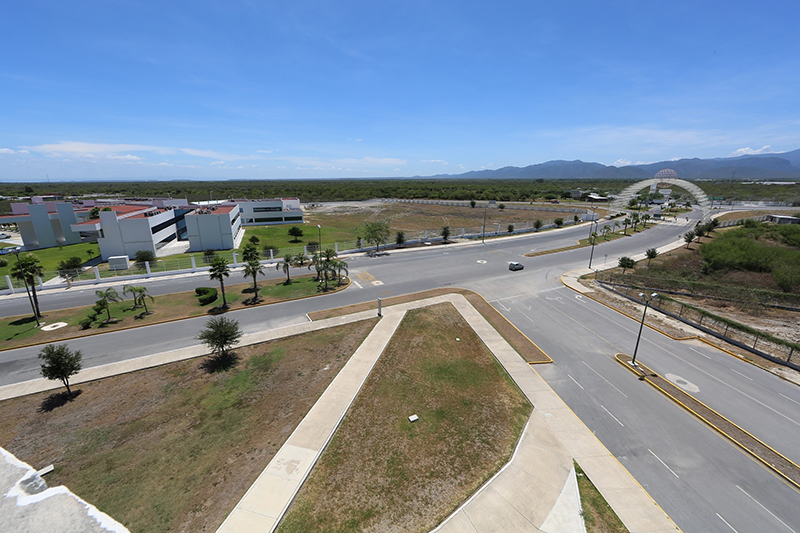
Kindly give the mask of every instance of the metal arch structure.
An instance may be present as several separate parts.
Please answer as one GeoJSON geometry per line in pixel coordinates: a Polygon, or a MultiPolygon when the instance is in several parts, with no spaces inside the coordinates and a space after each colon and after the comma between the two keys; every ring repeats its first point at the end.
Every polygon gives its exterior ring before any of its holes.
{"type": "Polygon", "coordinates": [[[681,179],[670,177],[659,177],[644,180],[636,183],[624,189],[610,205],[615,208],[620,210],[625,209],[631,199],[636,196],[638,192],[645,188],[650,186],[664,183],[673,185],[682,188],[691,194],[697,202],[701,209],[703,222],[708,221],[711,217],[712,212],[710,200],[702,189],[693,183],[681,179]]]}

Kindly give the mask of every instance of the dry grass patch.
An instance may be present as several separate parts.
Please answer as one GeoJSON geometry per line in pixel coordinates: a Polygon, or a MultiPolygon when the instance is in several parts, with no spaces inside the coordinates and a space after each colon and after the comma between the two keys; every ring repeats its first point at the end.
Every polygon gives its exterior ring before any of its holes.
{"type": "Polygon", "coordinates": [[[82,392],[75,400],[58,405],[51,393],[36,394],[0,403],[0,444],[22,459],[38,468],[53,463],[56,470],[46,478],[50,486],[63,484],[136,532],[189,531],[215,531],[373,327],[375,319],[237,349],[235,367],[222,371],[208,372],[208,358],[199,358],[78,385],[82,392]]]}
{"type": "Polygon", "coordinates": [[[337,531],[428,531],[446,517],[509,459],[531,410],[530,404],[470,327],[450,303],[409,311],[280,526],[279,532],[337,531]],[[414,413],[420,420],[412,424],[407,418],[414,413]]]}

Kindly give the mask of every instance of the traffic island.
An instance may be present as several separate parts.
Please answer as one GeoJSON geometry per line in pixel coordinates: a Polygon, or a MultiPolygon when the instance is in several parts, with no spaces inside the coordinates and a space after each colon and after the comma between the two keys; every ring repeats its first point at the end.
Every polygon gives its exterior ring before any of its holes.
{"type": "Polygon", "coordinates": [[[787,482],[796,488],[800,490],[800,466],[790,460],[739,426],[695,398],[670,381],[664,378],[639,362],[634,362],[629,354],[617,353],[615,357],[616,361],[621,364],[641,380],[645,381],[665,395],[670,399],[748,453],[787,482]]]}

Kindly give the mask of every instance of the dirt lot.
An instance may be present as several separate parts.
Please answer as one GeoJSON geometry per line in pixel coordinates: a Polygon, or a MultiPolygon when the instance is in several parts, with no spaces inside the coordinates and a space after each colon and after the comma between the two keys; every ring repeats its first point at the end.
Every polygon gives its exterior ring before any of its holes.
{"type": "Polygon", "coordinates": [[[376,323],[376,319],[238,349],[233,367],[203,357],[75,386],[81,393],[69,403],[59,394],[36,394],[0,403],[0,445],[38,469],[53,462],[56,470],[45,478],[49,486],[65,485],[136,532],[184,531],[214,531],[241,497],[376,323]]]}

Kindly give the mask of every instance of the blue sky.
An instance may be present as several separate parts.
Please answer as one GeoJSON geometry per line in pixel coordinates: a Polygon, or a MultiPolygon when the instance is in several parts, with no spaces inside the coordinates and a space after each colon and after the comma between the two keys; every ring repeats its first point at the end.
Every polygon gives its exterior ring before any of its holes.
{"type": "Polygon", "coordinates": [[[162,178],[249,179],[428,175],[532,164],[554,159],[583,160],[618,165],[690,157],[715,157],[800,148],[800,39],[796,30],[800,6],[796,1],[568,1],[353,1],[143,2],[129,1],[67,2],[29,0],[5,4],[0,22],[0,181],[162,178]]]}

